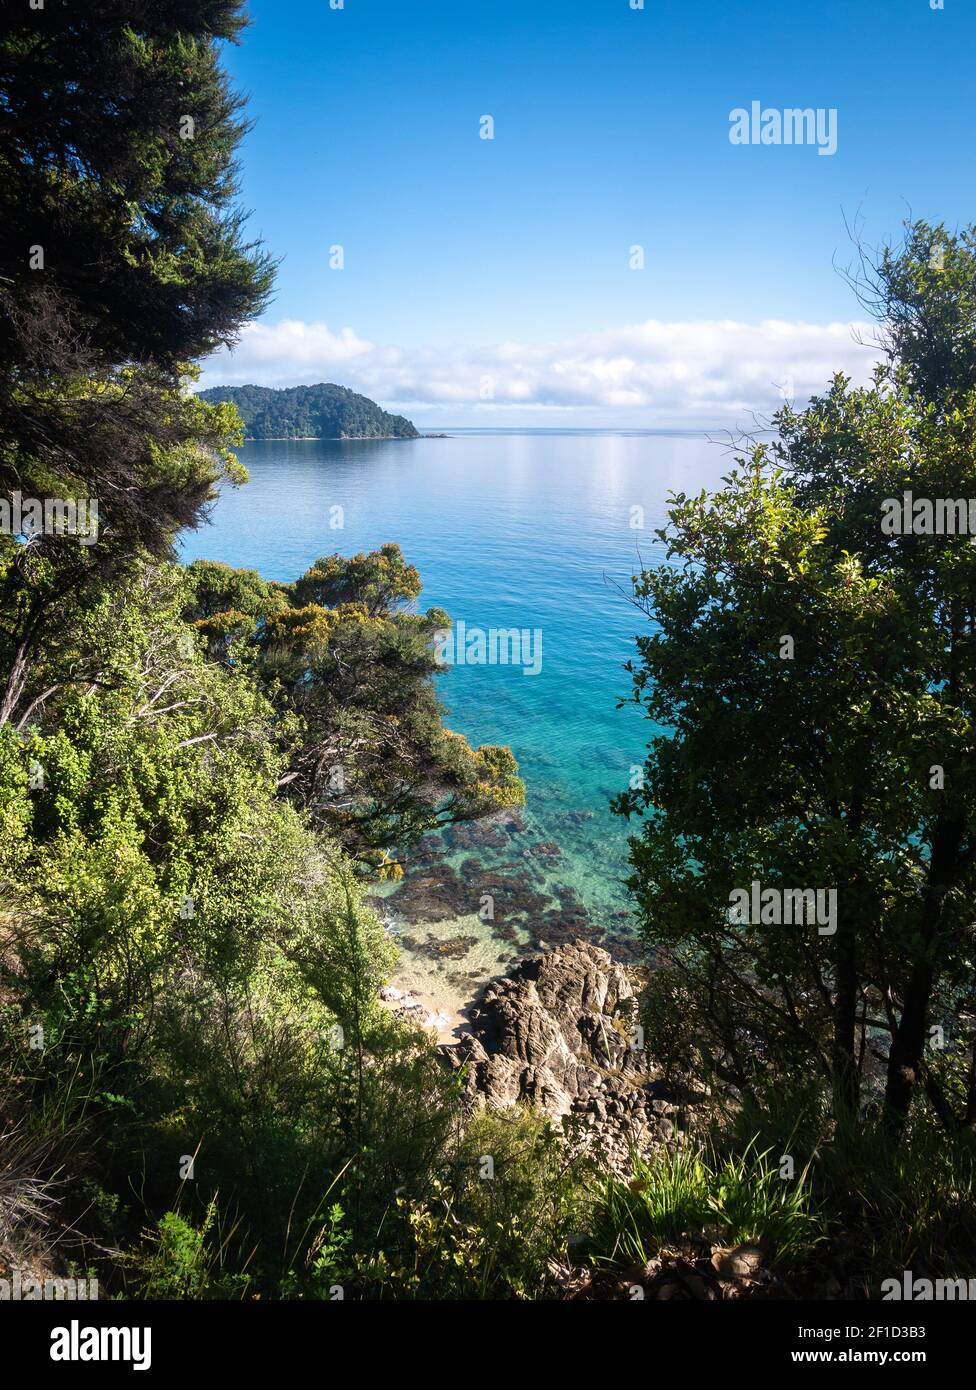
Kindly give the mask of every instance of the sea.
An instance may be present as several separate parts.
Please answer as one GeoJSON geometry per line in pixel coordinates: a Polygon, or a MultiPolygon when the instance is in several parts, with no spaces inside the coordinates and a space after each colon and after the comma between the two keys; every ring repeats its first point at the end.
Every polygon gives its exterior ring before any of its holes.
{"type": "Polygon", "coordinates": [[[446,642],[437,686],[447,725],[475,744],[507,744],[515,753],[526,788],[525,811],[429,836],[407,859],[404,883],[378,889],[377,903],[402,950],[399,984],[447,1020],[489,978],[531,951],[580,935],[627,952],[638,950],[628,877],[628,836],[640,830],[612,813],[610,804],[642,763],[655,729],[634,702],[625,663],[636,657],[636,636],[649,631],[649,619],[633,602],[633,575],[662,562],[665,548],[655,533],[665,524],[670,495],[716,489],[736,461],[726,436],[696,432],[445,429],[446,438],[250,441],[237,451],[251,482],[223,489],[205,526],[180,538],[181,559],[210,558],[281,581],[293,581],[323,554],[353,555],[395,540],[423,578],[419,608],[445,608],[465,643],[446,642]]]}

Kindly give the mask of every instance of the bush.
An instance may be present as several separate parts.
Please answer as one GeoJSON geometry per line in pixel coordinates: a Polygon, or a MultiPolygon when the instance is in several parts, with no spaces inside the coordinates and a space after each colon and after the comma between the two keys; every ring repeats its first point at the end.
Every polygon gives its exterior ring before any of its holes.
{"type": "Polygon", "coordinates": [[[386,1232],[383,1250],[358,1261],[357,1270],[361,1290],[366,1297],[390,1295],[399,1298],[478,1299],[534,1299],[546,1296],[553,1289],[553,1277],[582,1216],[586,1183],[592,1176],[588,1161],[541,1116],[524,1106],[478,1113],[458,1135],[451,1159],[436,1173],[422,1199],[398,1198],[386,1232]]]}
{"type": "Polygon", "coordinates": [[[909,1269],[924,1277],[955,1277],[970,1271],[976,1242],[976,1135],[967,1130],[948,1131],[938,1126],[922,1104],[915,1105],[903,1140],[898,1143],[881,1121],[865,1115],[838,1124],[831,1121],[827,1096],[814,1088],[780,1091],[743,1106],[716,1138],[726,1152],[740,1152],[750,1135],[779,1153],[790,1152],[798,1166],[807,1168],[809,1185],[827,1220],[828,1240],[820,1252],[826,1267],[845,1290],[876,1295],[881,1281],[909,1269]]]}

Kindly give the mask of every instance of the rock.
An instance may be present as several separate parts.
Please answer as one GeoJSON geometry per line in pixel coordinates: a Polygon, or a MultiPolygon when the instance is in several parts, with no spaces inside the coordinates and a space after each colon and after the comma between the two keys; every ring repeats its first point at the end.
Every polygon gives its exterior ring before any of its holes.
{"type": "Polygon", "coordinates": [[[533,856],[545,858],[558,858],[562,854],[556,842],[549,842],[538,842],[531,845],[522,851],[524,856],[533,856]]]}
{"type": "Polygon", "coordinates": [[[510,974],[489,984],[469,1013],[469,1030],[458,1043],[442,1048],[444,1059],[455,1068],[466,1066],[466,1098],[469,1104],[500,1108],[530,1100],[556,1122],[587,1117],[607,1161],[621,1172],[629,1171],[631,1150],[646,1154],[670,1132],[671,1124],[652,1110],[654,1085],[645,1054],[631,1043],[637,1013],[636,991],[630,973],[606,951],[587,942],[575,941],[556,946],[542,956],[520,962],[510,974]]]}
{"type": "Polygon", "coordinates": [[[719,1277],[724,1280],[736,1281],[755,1278],[762,1272],[764,1257],[762,1249],[757,1246],[742,1245],[730,1250],[718,1249],[712,1255],[711,1263],[719,1277]]]}
{"type": "Polygon", "coordinates": [[[409,995],[404,995],[394,1009],[394,1016],[412,1025],[425,1030],[440,1031],[449,1025],[450,1019],[444,1011],[436,1014],[420,1001],[414,999],[409,995]]]}
{"type": "Polygon", "coordinates": [[[472,947],[478,944],[478,938],[471,935],[459,935],[448,938],[438,938],[429,933],[425,941],[404,934],[402,938],[403,946],[414,954],[431,960],[448,959],[452,960],[465,959],[472,947]]]}

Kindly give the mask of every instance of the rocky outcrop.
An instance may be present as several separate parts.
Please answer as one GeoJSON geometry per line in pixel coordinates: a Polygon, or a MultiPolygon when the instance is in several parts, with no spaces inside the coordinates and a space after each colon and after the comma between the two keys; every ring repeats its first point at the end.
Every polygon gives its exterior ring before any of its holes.
{"type": "Polygon", "coordinates": [[[464,1067],[467,1101],[499,1108],[530,1101],[555,1120],[588,1132],[614,1166],[626,1170],[633,1150],[643,1154],[671,1137],[673,1110],[653,1078],[640,1041],[635,984],[627,969],[601,948],[579,941],[562,945],[544,955],[521,962],[508,976],[489,984],[469,1014],[469,1032],[442,1052],[453,1067],[464,1067]]]}

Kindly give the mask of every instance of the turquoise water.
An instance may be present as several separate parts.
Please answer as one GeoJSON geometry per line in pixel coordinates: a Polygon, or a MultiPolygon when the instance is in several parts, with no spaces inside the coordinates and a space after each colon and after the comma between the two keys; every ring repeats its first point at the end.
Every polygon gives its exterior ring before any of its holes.
{"type": "MultiPolygon", "coordinates": [[[[641,763],[649,727],[634,707],[614,708],[630,687],[621,665],[633,655],[635,634],[647,624],[626,596],[634,569],[661,558],[654,531],[663,524],[667,493],[715,487],[730,463],[728,451],[699,434],[457,432],[449,438],[385,441],[266,441],[250,443],[238,452],[252,479],[247,487],[226,490],[213,510],[212,523],[184,539],[183,559],[205,557],[256,569],[269,579],[292,581],[323,553],[350,554],[396,540],[424,578],[420,607],[441,606],[470,629],[519,628],[542,631],[542,670],[534,677],[511,665],[454,665],[438,681],[449,724],[475,743],[507,743],[513,748],[527,786],[526,833],[501,852],[476,845],[479,862],[518,862],[536,889],[569,888],[598,922],[626,927],[626,825],[610,814],[608,800],[627,785],[632,763],[641,763]],[[329,529],[330,507],[343,508],[343,529],[329,529]],[[643,508],[643,530],[632,527],[633,508],[643,508]]],[[[463,834],[448,846],[455,866],[472,851],[463,834]]]]}

